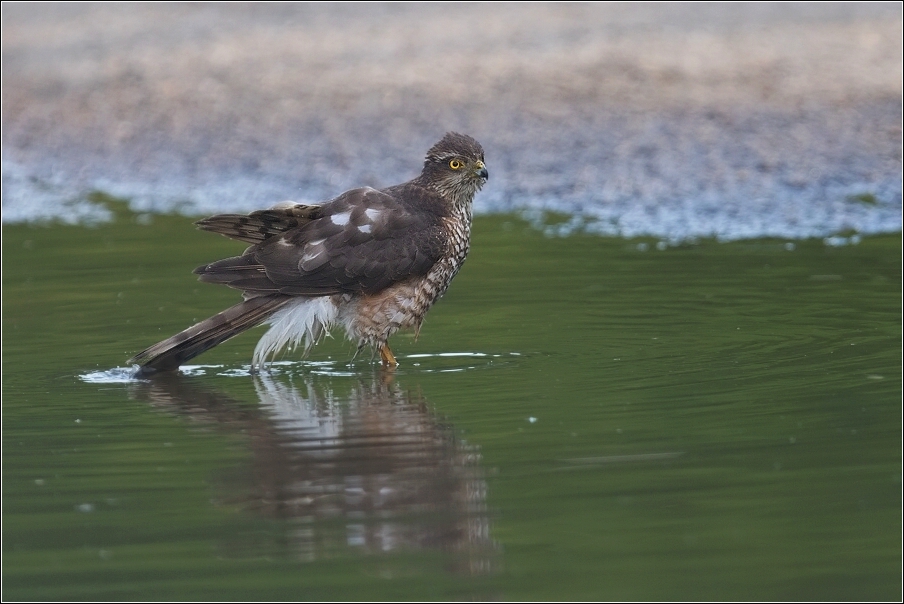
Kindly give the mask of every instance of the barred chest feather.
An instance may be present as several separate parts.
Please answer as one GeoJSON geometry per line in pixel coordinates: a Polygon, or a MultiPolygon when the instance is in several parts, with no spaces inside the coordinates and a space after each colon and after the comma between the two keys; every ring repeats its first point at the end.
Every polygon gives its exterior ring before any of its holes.
{"type": "Polygon", "coordinates": [[[398,329],[413,328],[418,332],[428,310],[446,291],[466,259],[470,245],[471,209],[470,204],[445,221],[448,234],[448,254],[437,262],[424,277],[418,277],[396,284],[377,294],[354,298],[342,295],[339,307],[339,322],[343,324],[349,337],[361,346],[366,345],[377,346],[385,343],[398,329]]]}

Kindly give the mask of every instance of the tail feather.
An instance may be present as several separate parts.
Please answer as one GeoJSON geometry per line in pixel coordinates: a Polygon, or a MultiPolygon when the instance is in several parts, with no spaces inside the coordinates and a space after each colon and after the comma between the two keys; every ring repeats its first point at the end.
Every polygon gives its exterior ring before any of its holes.
{"type": "Polygon", "coordinates": [[[163,371],[174,371],[185,362],[244,331],[262,323],[291,299],[288,295],[258,296],[239,303],[177,334],[138,353],[127,362],[140,364],[139,375],[148,375],[163,371]]]}

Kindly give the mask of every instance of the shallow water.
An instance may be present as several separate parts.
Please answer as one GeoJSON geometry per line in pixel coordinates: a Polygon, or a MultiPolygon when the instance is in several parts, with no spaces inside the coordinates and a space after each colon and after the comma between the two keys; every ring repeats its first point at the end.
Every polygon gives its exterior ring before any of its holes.
{"type": "Polygon", "coordinates": [[[549,238],[514,217],[478,218],[471,257],[443,300],[431,312],[417,342],[402,333],[392,343],[402,366],[387,374],[337,336],[316,348],[308,363],[286,357],[262,377],[247,374],[256,332],[238,338],[199,357],[181,376],[156,381],[130,381],[124,363],[131,354],[234,302],[236,292],[196,283],[191,268],[241,249],[227,240],[196,232],[185,217],[131,215],[114,204],[115,222],[95,227],[5,225],[3,231],[3,596],[8,599],[509,599],[811,599],[900,599],[901,495],[901,234],[840,240],[761,240],[657,247],[657,240],[579,236],[549,238]]]}

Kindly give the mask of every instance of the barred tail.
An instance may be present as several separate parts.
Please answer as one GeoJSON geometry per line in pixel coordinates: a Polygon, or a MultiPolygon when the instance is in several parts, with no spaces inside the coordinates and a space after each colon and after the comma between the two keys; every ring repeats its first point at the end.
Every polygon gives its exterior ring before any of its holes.
{"type": "Polygon", "coordinates": [[[252,298],[239,303],[175,335],[140,352],[127,362],[141,364],[138,375],[149,375],[157,372],[177,370],[180,365],[213,347],[263,322],[293,298],[277,294],[252,298]]]}

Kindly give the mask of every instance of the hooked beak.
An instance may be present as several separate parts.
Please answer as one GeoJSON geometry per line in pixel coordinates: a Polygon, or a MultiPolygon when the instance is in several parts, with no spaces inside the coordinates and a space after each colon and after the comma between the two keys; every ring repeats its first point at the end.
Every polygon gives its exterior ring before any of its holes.
{"type": "Polygon", "coordinates": [[[485,165],[483,162],[478,160],[475,165],[475,175],[479,177],[484,180],[488,180],[489,175],[485,165]]]}

